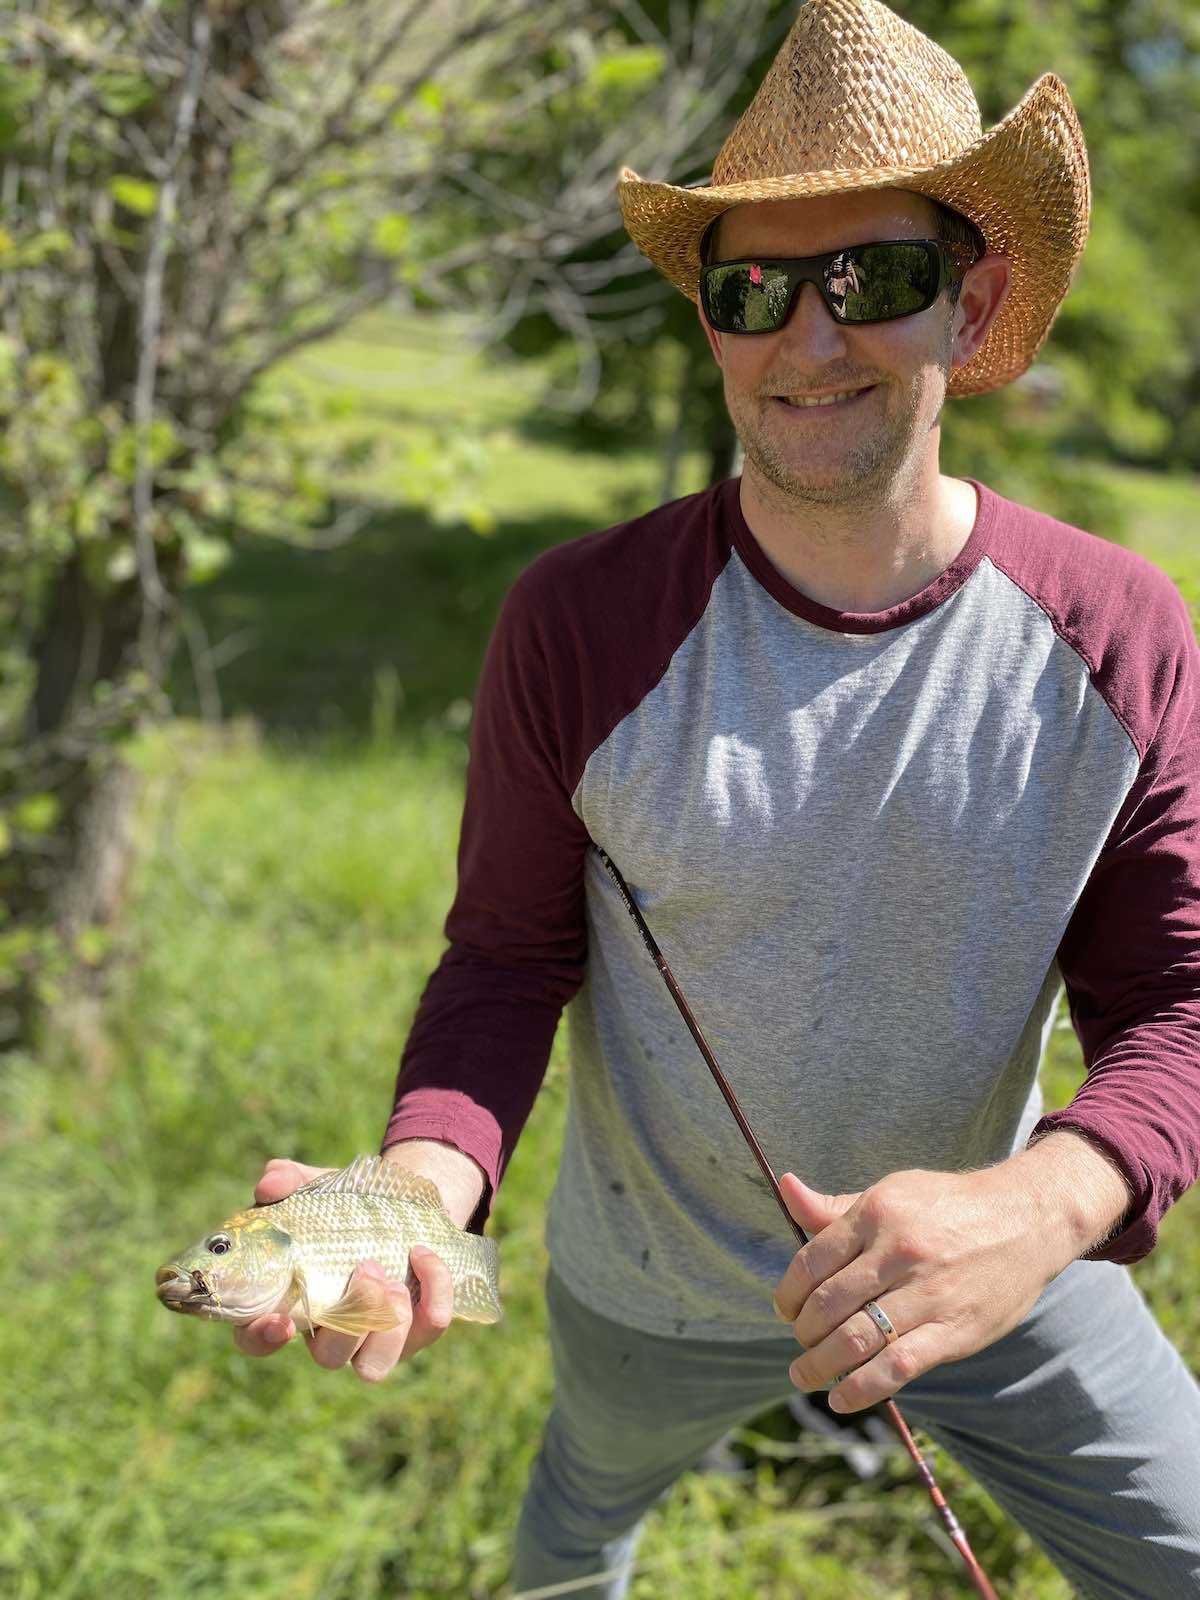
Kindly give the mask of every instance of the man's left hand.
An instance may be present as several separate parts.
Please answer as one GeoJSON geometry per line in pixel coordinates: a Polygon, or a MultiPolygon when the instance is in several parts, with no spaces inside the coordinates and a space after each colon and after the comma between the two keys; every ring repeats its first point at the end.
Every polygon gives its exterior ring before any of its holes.
{"type": "Polygon", "coordinates": [[[1026,1316],[1047,1284],[1091,1242],[1062,1225],[1036,1184],[1020,1183],[1012,1160],[969,1174],[911,1170],[892,1173],[861,1193],[825,1196],[785,1173],[780,1184],[790,1212],[811,1239],[795,1256],[775,1292],[775,1306],[806,1350],[789,1368],[792,1382],[802,1390],[817,1389],[846,1373],[830,1394],[831,1408],[852,1413],[880,1402],[938,1364],[971,1355],[1010,1332],[1026,1316]],[[863,1306],[875,1299],[899,1335],[891,1344],[863,1306]]]}

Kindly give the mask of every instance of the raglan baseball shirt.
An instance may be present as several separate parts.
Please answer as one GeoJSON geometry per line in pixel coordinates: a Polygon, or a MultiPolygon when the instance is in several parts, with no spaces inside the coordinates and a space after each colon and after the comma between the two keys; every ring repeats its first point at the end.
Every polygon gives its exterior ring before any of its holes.
{"type": "Polygon", "coordinates": [[[456,896],[445,927],[450,944],[424,992],[404,1053],[384,1147],[409,1136],[444,1140],[476,1159],[495,1191],[541,1082],[561,1009],[569,1003],[570,1098],[561,1164],[546,1223],[550,1259],[569,1289],[596,1312],[654,1334],[727,1339],[778,1336],[770,1298],[795,1243],[594,848],[600,844],[620,868],[772,1162],[825,1192],[857,1191],[899,1169],[967,1170],[1004,1159],[1050,1128],[1075,1129],[1116,1162],[1133,1196],[1119,1233],[1094,1254],[1129,1263],[1152,1250],[1160,1217],[1200,1173],[1200,654],[1181,596],[1159,569],[1128,551],[1006,499],[975,480],[977,521],[957,560],[922,592],[878,614],[841,613],[805,598],[771,564],[744,521],[736,478],[540,555],[510,589],[489,645],[475,703],[456,896]],[[1087,1076],[1068,1108],[1043,1117],[1036,1073],[1061,984],[1083,1049],[1087,1076]]]}

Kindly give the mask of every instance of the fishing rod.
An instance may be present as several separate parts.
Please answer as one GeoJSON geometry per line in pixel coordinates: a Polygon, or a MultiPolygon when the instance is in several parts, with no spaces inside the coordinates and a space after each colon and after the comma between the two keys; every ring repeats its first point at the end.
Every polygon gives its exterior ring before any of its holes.
{"type": "MultiPolygon", "coordinates": [[[[780,1208],[801,1244],[808,1244],[808,1236],[791,1215],[776,1176],[735,1095],[658,946],[623,877],[609,855],[598,845],[593,845],[638,928],[645,945],[769,1185],[780,1208]]],[[[949,1537],[962,1559],[981,1600],[999,1600],[994,1589],[975,1556],[966,1536],[922,1454],[905,1419],[893,1400],[887,1399],[884,1407],[914,1464],[949,1537]]]]}

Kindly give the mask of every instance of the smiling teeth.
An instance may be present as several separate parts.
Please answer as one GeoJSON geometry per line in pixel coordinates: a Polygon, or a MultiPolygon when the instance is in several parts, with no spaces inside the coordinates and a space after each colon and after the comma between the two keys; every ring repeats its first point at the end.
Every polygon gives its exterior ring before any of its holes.
{"type": "Polygon", "coordinates": [[[859,390],[838,393],[830,396],[818,398],[798,397],[781,397],[786,404],[798,407],[808,407],[827,406],[856,396],[865,391],[859,390]]]}

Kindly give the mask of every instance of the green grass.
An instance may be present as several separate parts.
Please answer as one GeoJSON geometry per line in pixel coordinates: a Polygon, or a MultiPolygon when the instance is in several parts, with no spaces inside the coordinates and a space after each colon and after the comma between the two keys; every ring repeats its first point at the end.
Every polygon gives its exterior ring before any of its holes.
{"type": "MultiPolygon", "coordinates": [[[[151,1296],[151,1272],[179,1243],[244,1200],[264,1159],[280,1153],[328,1163],[374,1147],[388,1108],[398,1048],[433,960],[452,873],[464,745],[450,732],[395,749],[291,749],[188,730],[142,756],[154,784],[146,818],[151,838],[106,1020],[106,1040],[88,1061],[15,1062],[0,1082],[0,1194],[14,1228],[0,1273],[10,1315],[0,1332],[6,1386],[2,1420],[0,1592],[18,1597],[181,1596],[251,1592],[269,1598],[495,1595],[505,1572],[508,1535],[549,1394],[540,1285],[544,1264],[540,1222],[554,1167],[565,1089],[560,1036],[545,1085],[500,1197],[493,1229],[502,1247],[507,1320],[497,1329],[463,1328],[379,1389],[319,1371],[297,1347],[261,1364],[236,1355],[225,1331],[166,1316],[151,1296]]],[[[926,1533],[926,1503],[901,1458],[880,1482],[859,1486],[836,1460],[761,1474],[757,1483],[690,1477],[651,1527],[639,1597],[679,1592],[720,1600],[765,1596],[945,1595],[950,1560],[926,1533]]],[[[1042,1573],[1041,1596],[1058,1594],[1048,1567],[945,1460],[938,1471],[995,1572],[1042,1573]]]]}
{"type": "MultiPolygon", "coordinates": [[[[345,387],[382,427],[412,430],[432,409],[491,438],[483,491],[496,519],[489,537],[423,518],[382,466],[369,491],[386,503],[359,540],[319,556],[257,542],[198,597],[212,639],[254,630],[220,679],[224,710],[256,719],[213,731],[191,723],[143,744],[145,850],[98,1037],[87,1052],[11,1059],[0,1074],[0,1198],[9,1226],[0,1268],[0,1505],[0,1594],[18,1600],[256,1595],[257,1600],[424,1600],[502,1595],[509,1535],[550,1392],[541,1295],[542,1216],[555,1166],[565,1095],[562,1036],[497,1205],[507,1317],[497,1329],[455,1326],[441,1345],[375,1388],[317,1369],[298,1347],[262,1363],[237,1356],[225,1331],[164,1315],[151,1294],[152,1271],[183,1240],[245,1200],[263,1161],[275,1154],[331,1163],[377,1146],[406,1029],[438,951],[452,882],[465,750],[464,719],[489,619],[514,574],[544,545],[657,503],[656,458],[560,449],[521,433],[530,393],[476,360],[447,375],[423,368],[418,389],[400,378],[430,341],[426,331],[374,322],[297,363],[303,383],[345,387]]],[[[929,1533],[928,1503],[902,1455],[876,1480],[860,1485],[838,1458],[820,1453],[773,1466],[764,1457],[749,1480],[688,1475],[649,1522],[636,1600],[944,1599],[963,1590],[954,1560],[929,1533]]],[[[938,1453],[937,1471],[981,1558],[1009,1600],[1065,1600],[1064,1581],[951,1461],[938,1453]]],[[[1200,1341],[1188,1309],[1200,1284],[1200,1211],[1192,1194],[1168,1216],[1159,1249],[1135,1273],[1170,1337],[1200,1367],[1200,1341]]],[[[1135,542],[1197,593],[1196,486],[1101,470],[1131,506],[1135,542]]],[[[1059,1027],[1043,1074],[1053,1104],[1067,1101],[1082,1071],[1073,1035],[1059,1027]]]]}

